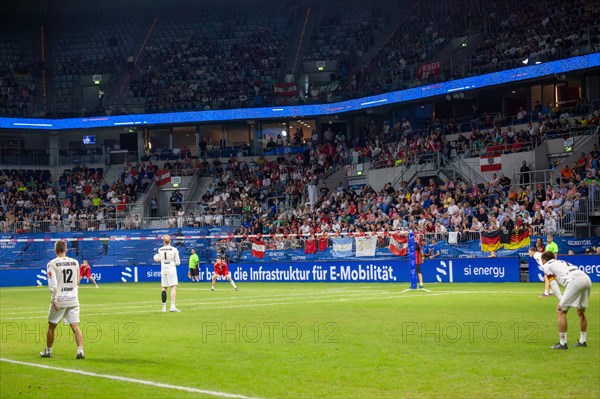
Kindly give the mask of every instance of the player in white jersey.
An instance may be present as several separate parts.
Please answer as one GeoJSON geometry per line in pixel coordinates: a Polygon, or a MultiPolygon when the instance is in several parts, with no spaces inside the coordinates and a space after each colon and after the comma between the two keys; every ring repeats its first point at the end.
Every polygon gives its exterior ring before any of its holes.
{"type": "Polygon", "coordinates": [[[166,312],[167,288],[171,286],[171,294],[170,292],[171,303],[170,312],[181,312],[176,307],[176,291],[178,284],[178,280],[176,267],[180,265],[180,259],[178,249],[170,245],[171,238],[166,234],[163,238],[164,247],[159,248],[158,253],[160,257],[161,267],[161,282],[162,290],[161,294],[162,304],[162,312],[166,312]]]}
{"type": "Polygon", "coordinates": [[[77,347],[76,359],[84,359],[83,342],[83,336],[79,326],[79,311],[78,286],[80,281],[79,266],[79,262],[66,256],[67,247],[66,242],[62,240],[57,240],[54,246],[54,251],[57,257],[50,261],[47,265],[47,271],[48,285],[51,295],[51,302],[48,317],[47,345],[44,351],[39,353],[43,357],[48,358],[52,357],[52,348],[55,337],[55,328],[63,317],[65,324],[69,324],[74,334],[77,347]]]}
{"type": "Polygon", "coordinates": [[[587,325],[587,320],[585,314],[591,290],[592,282],[588,275],[579,269],[577,266],[562,260],[556,260],[554,252],[547,251],[542,254],[541,259],[544,270],[551,283],[554,281],[566,288],[562,295],[558,289],[554,291],[559,300],[557,307],[557,312],[558,326],[560,342],[550,348],[555,349],[568,349],[567,340],[567,313],[570,308],[576,308],[580,323],[580,340],[574,345],[580,347],[587,347],[586,339],[587,325]]]}

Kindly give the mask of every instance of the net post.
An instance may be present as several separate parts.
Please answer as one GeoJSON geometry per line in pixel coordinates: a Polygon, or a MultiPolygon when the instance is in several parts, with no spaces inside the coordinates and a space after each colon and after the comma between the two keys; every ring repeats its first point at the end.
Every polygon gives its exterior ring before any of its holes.
{"type": "Polygon", "coordinates": [[[409,256],[410,278],[410,289],[417,289],[417,285],[416,262],[415,239],[414,230],[409,230],[408,235],[408,252],[409,256]]]}

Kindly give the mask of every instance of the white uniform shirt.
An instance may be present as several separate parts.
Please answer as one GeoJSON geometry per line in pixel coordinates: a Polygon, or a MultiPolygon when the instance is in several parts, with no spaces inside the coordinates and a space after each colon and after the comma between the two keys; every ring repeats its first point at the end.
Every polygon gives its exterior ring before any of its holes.
{"type": "Polygon", "coordinates": [[[582,271],[576,266],[567,262],[560,260],[552,259],[554,260],[550,260],[543,265],[544,272],[548,275],[553,275],[558,283],[566,288],[574,280],[578,278],[584,276],[588,275],[582,271]]]}
{"type": "Polygon", "coordinates": [[[176,271],[176,266],[180,265],[180,259],[178,249],[173,247],[170,245],[166,245],[158,249],[158,253],[160,257],[161,265],[161,272],[176,271]]]}
{"type": "Polygon", "coordinates": [[[48,286],[51,293],[51,301],[56,303],[59,308],[79,306],[78,295],[79,273],[79,262],[75,259],[67,257],[57,257],[49,262],[47,265],[48,286]]]}

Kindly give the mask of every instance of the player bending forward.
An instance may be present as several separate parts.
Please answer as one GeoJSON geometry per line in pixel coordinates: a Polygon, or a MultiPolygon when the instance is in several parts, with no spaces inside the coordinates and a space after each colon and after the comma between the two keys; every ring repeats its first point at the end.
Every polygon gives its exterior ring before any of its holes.
{"type": "Polygon", "coordinates": [[[567,340],[567,313],[570,308],[576,308],[580,323],[580,340],[574,345],[578,347],[587,347],[586,339],[587,323],[585,312],[587,307],[592,285],[591,280],[587,274],[582,271],[576,266],[562,260],[556,260],[553,252],[549,251],[545,251],[541,256],[542,265],[555,294],[559,300],[557,307],[557,315],[559,335],[560,342],[550,348],[553,349],[568,349],[567,340]],[[565,290],[562,295],[558,284],[565,286],[565,290]]]}
{"type": "Polygon", "coordinates": [[[80,310],[78,296],[78,286],[80,281],[79,264],[77,260],[66,257],[67,247],[66,242],[62,240],[57,240],[54,246],[54,251],[57,257],[50,261],[47,265],[47,271],[48,285],[51,295],[51,302],[48,317],[47,346],[44,351],[40,352],[41,357],[46,358],[52,358],[52,349],[55,337],[55,331],[58,323],[64,318],[65,324],[69,324],[74,334],[77,347],[76,359],[84,359],[83,342],[83,336],[78,324],[80,323],[79,314],[80,310]]]}
{"type": "Polygon", "coordinates": [[[89,280],[91,280],[94,284],[96,288],[99,288],[98,285],[93,277],[91,273],[91,268],[87,260],[84,260],[80,268],[79,272],[80,276],[80,280],[84,278],[84,277],[89,280]]]}
{"type": "Polygon", "coordinates": [[[214,272],[212,278],[212,284],[211,291],[214,291],[216,281],[218,276],[222,276],[226,278],[237,292],[238,289],[231,277],[231,273],[229,272],[227,262],[223,259],[221,255],[218,255],[214,264],[214,272]]]}
{"type": "Polygon", "coordinates": [[[170,296],[171,302],[170,312],[181,312],[176,307],[176,292],[178,284],[178,280],[176,267],[180,264],[180,259],[178,249],[170,245],[171,240],[170,236],[166,235],[163,238],[164,246],[158,249],[158,254],[160,258],[161,266],[161,282],[162,290],[161,294],[162,304],[162,313],[166,312],[167,288],[171,288],[170,296]]]}

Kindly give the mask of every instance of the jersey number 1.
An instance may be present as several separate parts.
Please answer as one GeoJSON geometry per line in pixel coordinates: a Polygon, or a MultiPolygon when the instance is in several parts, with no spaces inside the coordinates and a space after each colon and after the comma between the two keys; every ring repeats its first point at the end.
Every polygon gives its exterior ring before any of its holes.
{"type": "Polygon", "coordinates": [[[72,283],[73,273],[74,272],[70,269],[63,269],[62,271],[64,284],[65,283],[72,283]]]}

